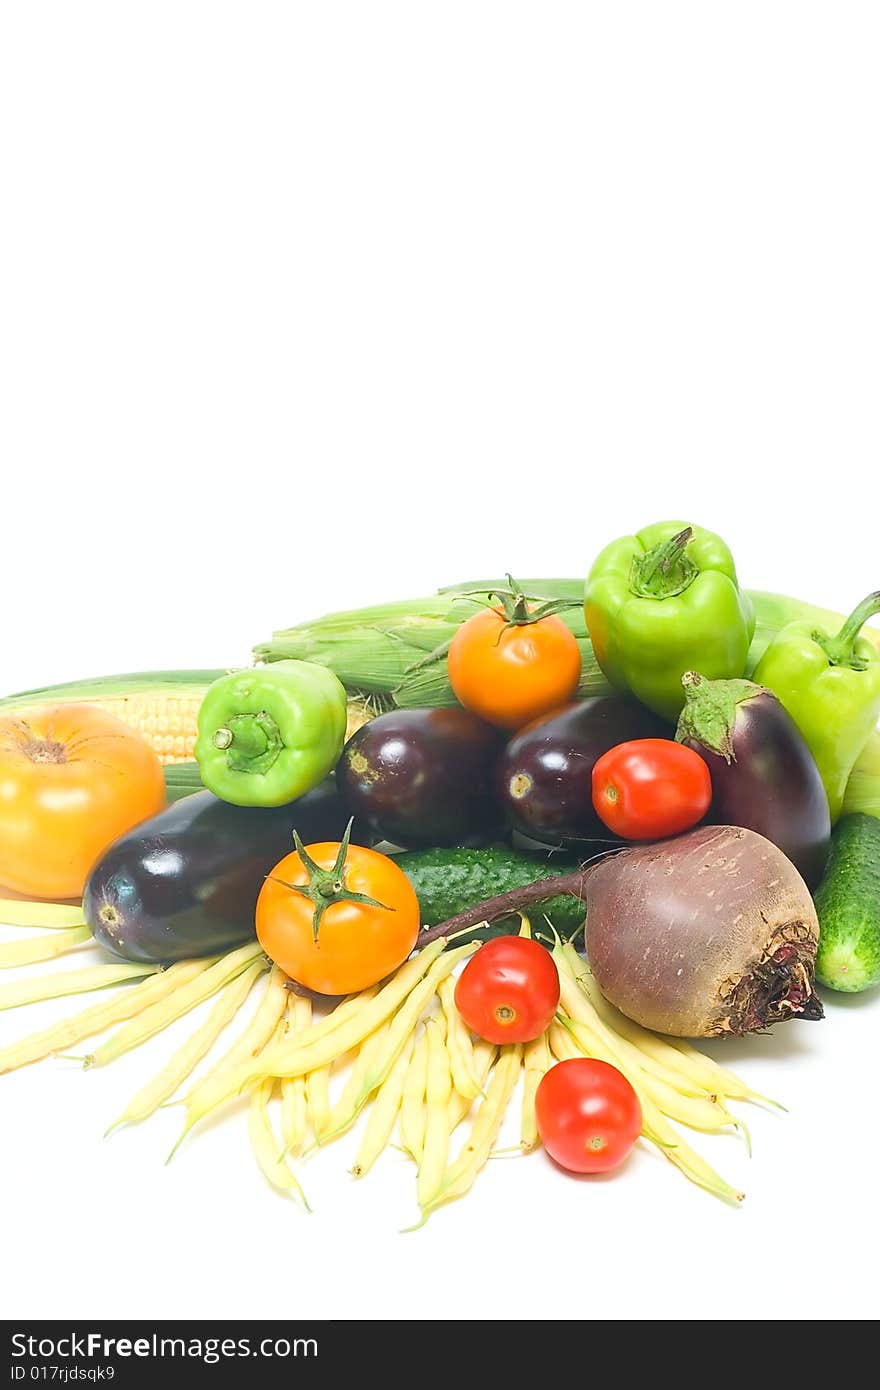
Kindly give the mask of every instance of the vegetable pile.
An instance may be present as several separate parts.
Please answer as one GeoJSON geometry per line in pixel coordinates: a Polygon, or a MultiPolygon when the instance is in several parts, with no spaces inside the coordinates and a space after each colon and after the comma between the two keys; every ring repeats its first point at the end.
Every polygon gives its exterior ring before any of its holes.
{"type": "Polygon", "coordinates": [[[583,585],[574,580],[476,581],[428,600],[344,613],[274,635],[248,670],[112,676],[0,699],[0,885],[28,897],[0,902],[0,922],[33,930],[0,945],[0,967],[38,967],[0,986],[0,1010],[111,987],[102,1001],[0,1049],[0,1072],[89,1045],[84,1067],[107,1065],[200,1007],[200,1024],[109,1128],[143,1121],[170,1102],[183,1104],[182,1138],[217,1110],[247,1107],[249,1140],[263,1174],[275,1188],[305,1203],[303,1159],[360,1124],[355,1176],[365,1175],[394,1137],[414,1162],[419,1222],[469,1190],[492,1154],[517,1092],[522,1153],[542,1148],[559,1168],[587,1174],[618,1168],[642,1138],[698,1186],[731,1203],[743,1198],[685,1140],[680,1130],[749,1132],[730,1104],[767,1101],[686,1039],[747,1035],[791,1019],[821,1020],[820,986],[854,992],[880,984],[880,634],[864,624],[880,610],[876,592],[845,618],[794,601],[740,588],[732,555],[719,536],[683,522],[662,522],[606,546],[583,585]],[[262,980],[256,1009],[219,1059],[212,1052],[262,980]],[[83,963],[61,971],[38,968],[67,954],[83,963]]]}

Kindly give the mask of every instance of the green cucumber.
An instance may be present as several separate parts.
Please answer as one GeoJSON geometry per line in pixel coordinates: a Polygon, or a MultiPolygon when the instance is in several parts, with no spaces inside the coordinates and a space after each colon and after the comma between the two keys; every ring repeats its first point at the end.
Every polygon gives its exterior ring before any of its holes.
{"type": "Polygon", "coordinates": [[[880,983],[880,820],[867,814],[855,813],[842,817],[834,830],[826,872],[814,897],[820,926],[816,974],[821,983],[838,991],[859,992],[880,983]]]}
{"type": "MultiPolygon", "coordinates": [[[[434,849],[397,853],[395,860],[409,878],[419,899],[422,926],[433,926],[479,903],[547,876],[571,872],[571,863],[536,860],[513,850],[504,848],[460,849],[434,849]]],[[[565,894],[545,902],[530,917],[534,936],[552,944],[554,928],[563,939],[574,938],[582,932],[586,906],[575,897],[565,894]]],[[[520,929],[520,917],[515,915],[478,928],[461,937],[461,941],[513,934],[520,929]]]]}

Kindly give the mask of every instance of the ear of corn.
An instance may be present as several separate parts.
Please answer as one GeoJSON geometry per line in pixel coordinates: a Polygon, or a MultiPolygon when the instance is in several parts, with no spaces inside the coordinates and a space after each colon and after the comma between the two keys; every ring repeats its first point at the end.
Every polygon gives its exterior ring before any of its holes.
{"type": "MultiPolygon", "coordinates": [[[[271,639],[254,648],[255,659],[268,662],[289,658],[311,660],[330,667],[350,691],[368,694],[379,708],[448,706],[456,703],[447,675],[446,651],[457,628],[475,609],[481,597],[504,581],[496,579],[471,580],[442,590],[434,596],[330,614],[322,618],[274,633],[271,639]],[[477,590],[477,599],[464,595],[477,590]]],[[[774,635],[790,621],[807,620],[832,632],[844,622],[840,614],[785,596],[762,591],[749,591],[756,610],[756,631],[748,659],[751,672],[774,635]]],[[[582,656],[582,675],[579,692],[582,697],[607,693],[611,690],[596,662],[580,606],[559,614],[576,637],[582,656]]],[[[581,578],[523,578],[524,592],[538,599],[559,598],[580,601],[584,590],[581,578]]],[[[865,628],[865,633],[880,644],[880,629],[865,628]]]]}
{"type": "MultiPolygon", "coordinates": [[[[201,789],[202,783],[194,756],[198,711],[208,687],[227,672],[219,670],[182,670],[135,673],[96,678],[23,692],[0,699],[0,714],[26,715],[27,710],[54,703],[88,703],[108,712],[142,735],[154,750],[165,768],[169,801],[201,789]]],[[[358,696],[349,701],[347,738],[376,712],[368,700],[358,696]]]]}
{"type": "Polygon", "coordinates": [[[18,693],[0,700],[0,714],[22,715],[30,708],[57,703],[89,703],[114,715],[145,738],[164,765],[192,762],[194,750],[198,709],[209,685],[226,672],[218,670],[184,670],[134,673],[102,677],[18,693]]]}
{"type": "MultiPolygon", "coordinates": [[[[254,648],[255,659],[268,662],[289,658],[310,660],[329,666],[349,690],[371,696],[378,708],[453,706],[457,703],[447,677],[446,653],[449,642],[463,621],[478,609],[480,598],[465,597],[463,591],[472,588],[484,591],[506,581],[494,580],[458,585],[429,597],[330,614],[318,620],[274,633],[271,640],[254,648]]],[[[581,695],[606,694],[610,688],[598,667],[586,631],[582,610],[569,609],[560,615],[576,636],[582,655],[581,695]]],[[[523,579],[524,592],[536,598],[563,597],[581,599],[584,581],[572,579],[523,579]]]]}

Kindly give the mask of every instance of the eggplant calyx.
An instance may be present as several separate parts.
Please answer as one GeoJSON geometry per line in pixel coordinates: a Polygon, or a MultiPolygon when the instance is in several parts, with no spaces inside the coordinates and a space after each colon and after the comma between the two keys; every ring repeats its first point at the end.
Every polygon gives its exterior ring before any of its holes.
{"type": "Polygon", "coordinates": [[[724,1000],[726,1017],[720,1031],[727,1035],[739,1036],[764,1030],[773,1024],[793,1018],[820,1020],[824,1017],[824,1010],[814,986],[815,936],[804,922],[790,922],[779,928],[774,934],[764,955],[749,973],[744,975],[731,987],[724,1000]]]}
{"type": "Polygon", "coordinates": [[[273,875],[268,876],[275,882],[310,901],[313,905],[313,939],[317,943],[322,919],[328,908],[337,903],[346,902],[392,911],[389,906],[366,895],[349,890],[346,884],[345,868],[353,822],[353,817],[348,823],[333,866],[329,869],[324,869],[309,855],[295,829],[293,833],[296,852],[308,876],[307,884],[294,884],[273,875]]]}
{"type": "Polygon", "coordinates": [[[770,694],[765,688],[745,679],[709,680],[696,671],[686,671],[681,678],[685,694],[685,705],[680,715],[676,733],[676,741],[696,743],[723,757],[728,764],[735,760],[733,737],[738,705],[745,701],[770,694]]]}

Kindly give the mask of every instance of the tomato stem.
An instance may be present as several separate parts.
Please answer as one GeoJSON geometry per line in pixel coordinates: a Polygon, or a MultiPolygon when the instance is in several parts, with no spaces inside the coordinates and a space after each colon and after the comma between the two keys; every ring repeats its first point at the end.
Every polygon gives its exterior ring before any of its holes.
{"type": "Polygon", "coordinates": [[[561,598],[539,599],[525,594],[520,584],[508,573],[508,587],[499,586],[486,590],[467,590],[457,597],[469,598],[485,594],[490,603],[493,598],[498,600],[505,621],[503,629],[532,625],[547,617],[581,606],[581,600],[561,598]]]}
{"type": "Polygon", "coordinates": [[[329,907],[338,902],[352,902],[393,912],[390,907],[366,895],[350,891],[346,886],[345,867],[353,822],[353,817],[348,823],[339,848],[335,862],[329,870],[324,869],[309,855],[296,830],[293,834],[296,852],[308,876],[308,882],[303,885],[291,883],[272,875],[268,876],[274,881],[312,902],[314,907],[313,918],[313,939],[317,941],[323,916],[329,907]]]}

